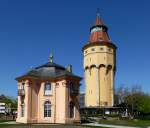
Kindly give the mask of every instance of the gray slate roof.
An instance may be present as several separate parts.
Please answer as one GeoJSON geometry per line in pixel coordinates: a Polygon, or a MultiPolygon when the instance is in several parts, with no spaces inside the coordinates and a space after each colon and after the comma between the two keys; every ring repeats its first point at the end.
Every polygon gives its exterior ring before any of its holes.
{"type": "Polygon", "coordinates": [[[81,77],[77,76],[72,73],[68,71],[67,70],[67,69],[62,66],[55,63],[49,62],[45,64],[38,67],[34,68],[28,72],[26,73],[22,76],[15,78],[17,79],[28,76],[30,76],[42,78],[49,78],[47,77],[55,78],[57,77],[66,75],[69,76],[77,77],[81,79],[81,77]]]}

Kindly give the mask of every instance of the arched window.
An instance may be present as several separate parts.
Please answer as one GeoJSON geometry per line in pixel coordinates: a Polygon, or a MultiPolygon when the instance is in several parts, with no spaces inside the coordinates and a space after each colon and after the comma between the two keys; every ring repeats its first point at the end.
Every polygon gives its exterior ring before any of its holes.
{"type": "Polygon", "coordinates": [[[44,95],[51,95],[52,94],[52,90],[51,83],[46,83],[44,89],[44,95]]]}
{"type": "Polygon", "coordinates": [[[70,107],[70,118],[75,118],[75,106],[73,102],[71,100],[69,107],[70,105],[69,109],[70,107]]]}
{"type": "Polygon", "coordinates": [[[51,102],[47,101],[44,103],[44,117],[51,117],[51,102]]]}

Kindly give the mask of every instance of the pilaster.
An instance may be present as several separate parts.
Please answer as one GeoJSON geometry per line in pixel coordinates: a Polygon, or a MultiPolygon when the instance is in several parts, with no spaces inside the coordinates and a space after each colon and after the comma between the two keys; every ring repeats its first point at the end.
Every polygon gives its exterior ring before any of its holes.
{"type": "Polygon", "coordinates": [[[31,87],[31,82],[28,80],[26,80],[25,83],[25,119],[26,119],[29,124],[30,122],[31,117],[32,119],[31,115],[32,117],[31,110],[31,90],[32,92],[31,87]]]}
{"type": "MultiPolygon", "coordinates": [[[[17,118],[20,119],[21,115],[21,96],[18,95],[18,106],[17,110],[18,114],[17,112],[17,118]]],[[[18,91],[20,88],[20,83],[18,81],[18,91]]]]}
{"type": "Polygon", "coordinates": [[[114,71],[115,70],[111,69],[111,94],[112,92],[111,99],[111,105],[114,106],[114,86],[115,82],[114,77],[114,71]]]}
{"type": "Polygon", "coordinates": [[[18,108],[17,113],[18,111],[17,115],[17,118],[20,119],[21,115],[21,96],[18,96],[18,108]]]}
{"type": "Polygon", "coordinates": [[[96,102],[98,107],[100,104],[100,83],[99,79],[100,81],[99,72],[99,68],[97,66],[96,71],[96,77],[97,75],[96,82],[96,93],[97,97],[96,102]]]}

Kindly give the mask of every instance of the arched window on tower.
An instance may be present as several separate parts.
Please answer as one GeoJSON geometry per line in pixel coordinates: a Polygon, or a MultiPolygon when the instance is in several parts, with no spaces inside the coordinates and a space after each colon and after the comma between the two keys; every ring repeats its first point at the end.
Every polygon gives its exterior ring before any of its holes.
{"type": "Polygon", "coordinates": [[[69,109],[70,107],[70,118],[75,118],[75,106],[73,102],[71,100],[70,104],[69,109]]]}
{"type": "Polygon", "coordinates": [[[44,117],[51,117],[51,102],[50,101],[46,101],[44,104],[44,117]]]}

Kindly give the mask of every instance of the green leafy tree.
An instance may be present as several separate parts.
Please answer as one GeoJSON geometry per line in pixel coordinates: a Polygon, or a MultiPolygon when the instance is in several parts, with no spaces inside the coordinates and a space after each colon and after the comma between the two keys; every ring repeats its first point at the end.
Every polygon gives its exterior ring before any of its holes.
{"type": "Polygon", "coordinates": [[[135,86],[131,86],[131,88],[129,89],[122,86],[119,88],[118,89],[117,94],[119,97],[119,101],[120,101],[118,106],[123,107],[129,108],[128,109],[128,111],[131,118],[135,118],[133,117],[146,114],[150,114],[150,97],[149,95],[144,93],[145,92],[142,92],[141,86],[137,85],[133,85],[135,86]]]}
{"type": "Polygon", "coordinates": [[[150,114],[150,96],[146,94],[141,95],[138,99],[137,110],[138,111],[144,114],[150,114]]]}
{"type": "Polygon", "coordinates": [[[136,93],[132,93],[125,97],[125,102],[127,105],[130,111],[130,113],[132,117],[142,114],[149,114],[150,112],[150,96],[146,94],[139,92],[134,92],[136,93]]]}

